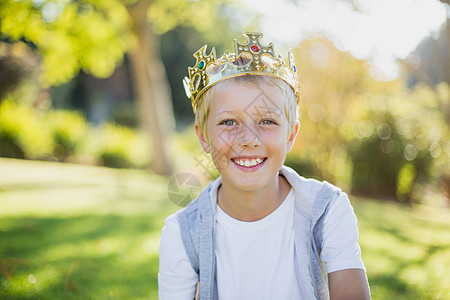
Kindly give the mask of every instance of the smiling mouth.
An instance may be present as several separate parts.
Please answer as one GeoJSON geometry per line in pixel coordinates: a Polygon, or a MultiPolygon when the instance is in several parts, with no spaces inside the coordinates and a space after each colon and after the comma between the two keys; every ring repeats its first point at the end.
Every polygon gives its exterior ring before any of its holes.
{"type": "Polygon", "coordinates": [[[261,164],[268,158],[254,158],[250,159],[236,158],[237,159],[232,159],[233,162],[240,166],[250,168],[261,164]]]}

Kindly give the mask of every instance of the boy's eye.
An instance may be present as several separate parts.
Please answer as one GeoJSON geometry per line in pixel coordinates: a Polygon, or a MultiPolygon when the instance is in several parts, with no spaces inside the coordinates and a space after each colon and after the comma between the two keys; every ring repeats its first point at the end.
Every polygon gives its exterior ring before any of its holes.
{"type": "Polygon", "coordinates": [[[260,123],[265,125],[276,124],[278,124],[273,120],[269,119],[265,119],[260,122],[260,123]]]}
{"type": "Polygon", "coordinates": [[[229,120],[225,120],[220,123],[220,125],[225,125],[230,126],[235,125],[236,122],[234,120],[228,119],[229,120]]]}

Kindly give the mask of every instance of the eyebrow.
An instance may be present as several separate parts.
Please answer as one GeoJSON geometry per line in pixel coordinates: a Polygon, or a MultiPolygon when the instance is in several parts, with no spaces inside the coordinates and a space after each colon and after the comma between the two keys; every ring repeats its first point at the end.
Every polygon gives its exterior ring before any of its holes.
{"type": "Polygon", "coordinates": [[[215,122],[221,120],[225,119],[223,118],[232,117],[232,119],[235,115],[235,111],[227,110],[223,110],[225,111],[221,111],[214,116],[213,119],[215,122]]]}
{"type": "Polygon", "coordinates": [[[217,114],[217,115],[228,114],[232,114],[236,112],[237,111],[226,110],[224,111],[222,111],[217,114]]]}
{"type": "Polygon", "coordinates": [[[265,114],[263,113],[273,114],[277,116],[281,116],[283,114],[281,114],[279,109],[272,109],[265,107],[256,107],[256,111],[253,113],[251,113],[252,115],[257,114],[265,114]]]}
{"type": "MultiPolygon", "coordinates": [[[[259,112],[264,113],[269,113],[279,115],[283,115],[278,112],[281,110],[277,109],[273,109],[262,106],[260,107],[257,106],[256,108],[256,112],[259,113],[259,112]]],[[[236,110],[223,110],[225,111],[221,111],[216,115],[229,114],[233,114],[237,112],[240,112],[240,110],[234,111],[236,110]]]]}

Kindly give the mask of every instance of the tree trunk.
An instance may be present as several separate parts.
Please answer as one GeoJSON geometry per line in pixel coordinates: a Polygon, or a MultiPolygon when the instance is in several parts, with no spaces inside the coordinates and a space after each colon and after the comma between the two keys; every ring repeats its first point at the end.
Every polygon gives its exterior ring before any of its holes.
{"type": "Polygon", "coordinates": [[[135,5],[128,7],[128,10],[132,24],[133,31],[137,39],[137,43],[133,49],[129,52],[129,56],[134,77],[133,85],[137,102],[138,114],[141,126],[152,137],[153,155],[150,167],[157,173],[167,175],[172,173],[173,167],[168,156],[167,147],[168,138],[174,130],[174,117],[171,97],[171,93],[165,69],[160,56],[159,49],[159,38],[153,34],[147,19],[147,13],[150,2],[149,0],[140,0],[135,5]]]}

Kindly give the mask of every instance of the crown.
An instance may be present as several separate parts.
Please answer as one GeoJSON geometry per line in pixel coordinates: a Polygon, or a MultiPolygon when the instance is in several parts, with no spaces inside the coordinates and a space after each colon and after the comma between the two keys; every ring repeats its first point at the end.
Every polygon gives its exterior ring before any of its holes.
{"type": "Polygon", "coordinates": [[[298,101],[300,93],[300,86],[297,77],[297,69],[295,65],[292,52],[288,50],[288,66],[281,56],[276,57],[274,51],[272,42],[266,46],[261,44],[262,33],[252,32],[242,33],[247,40],[244,45],[234,40],[235,52],[231,53],[227,51],[217,60],[214,46],[209,54],[206,54],[207,45],[205,45],[193,54],[196,59],[196,63],[194,67],[188,67],[188,75],[183,80],[183,84],[188,98],[191,98],[192,106],[195,114],[197,107],[198,101],[200,97],[205,91],[218,82],[234,77],[246,75],[263,75],[275,77],[281,79],[291,86],[295,93],[298,101]]]}

